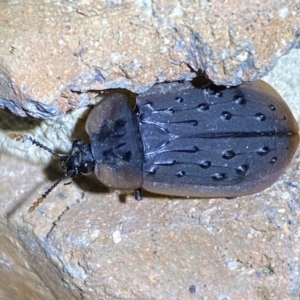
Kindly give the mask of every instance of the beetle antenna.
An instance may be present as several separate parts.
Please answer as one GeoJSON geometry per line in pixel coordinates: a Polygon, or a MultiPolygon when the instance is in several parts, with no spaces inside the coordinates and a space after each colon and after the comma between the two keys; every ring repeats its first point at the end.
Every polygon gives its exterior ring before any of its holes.
{"type": "Polygon", "coordinates": [[[29,136],[25,135],[24,135],[17,133],[11,132],[13,133],[8,133],[7,136],[12,139],[18,141],[22,141],[23,143],[27,140],[30,140],[32,144],[33,144],[38,147],[49,152],[54,155],[59,156],[57,157],[63,158],[69,155],[64,154],[61,154],[56,152],[50,148],[46,146],[29,136]]]}
{"type": "Polygon", "coordinates": [[[64,179],[69,176],[66,173],[65,175],[58,179],[45,193],[34,202],[33,202],[31,206],[29,207],[28,212],[31,213],[42,203],[53,189],[64,179]]]}
{"type": "MultiPolygon", "coordinates": [[[[70,156],[66,154],[61,154],[56,152],[50,148],[44,145],[38,141],[29,136],[20,134],[21,133],[17,133],[11,132],[13,133],[8,133],[7,136],[12,139],[18,141],[22,141],[23,143],[30,139],[31,143],[40,148],[49,152],[54,155],[58,156],[59,157],[63,160],[68,158],[70,156]]],[[[50,188],[29,207],[28,212],[31,213],[44,201],[49,194],[61,181],[69,176],[66,172],[62,177],[57,180],[50,188]]],[[[72,183],[74,178],[72,177],[71,183],[66,183],[68,184],[72,183]]]]}

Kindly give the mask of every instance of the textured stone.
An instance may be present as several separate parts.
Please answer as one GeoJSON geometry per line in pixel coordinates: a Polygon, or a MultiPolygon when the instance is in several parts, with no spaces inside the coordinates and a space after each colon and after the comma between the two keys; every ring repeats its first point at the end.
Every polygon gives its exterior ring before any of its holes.
{"type": "Polygon", "coordinates": [[[69,109],[86,106],[95,95],[95,90],[122,88],[141,93],[157,82],[192,78],[199,72],[203,72],[217,84],[236,85],[244,81],[258,79],[269,71],[281,56],[287,53],[299,44],[300,8],[297,0],[290,1],[272,0],[260,2],[242,1],[143,1],[46,1],[32,0],[25,3],[17,1],[6,1],[0,4],[0,107],[6,107],[15,114],[21,116],[27,115],[42,118],[59,118],[69,109]]]}
{"type": "MultiPolygon", "coordinates": [[[[0,161],[2,173],[0,179],[1,216],[11,227],[4,226],[7,237],[12,233],[19,242],[17,246],[11,245],[3,238],[0,244],[9,248],[1,253],[9,252],[12,257],[10,264],[15,267],[21,264],[14,256],[22,250],[26,256],[22,261],[28,263],[40,281],[29,278],[44,294],[43,299],[52,299],[53,295],[58,299],[255,299],[297,299],[300,293],[299,284],[299,255],[300,187],[299,148],[289,168],[279,181],[266,190],[255,195],[231,199],[191,199],[173,198],[145,193],[143,202],[135,202],[133,195],[103,188],[93,176],[80,178],[67,187],[62,184],[55,189],[33,214],[27,214],[27,208],[62,174],[49,166],[51,161],[44,152],[33,146],[26,149],[24,144],[9,140],[5,135],[8,131],[26,132],[54,148],[68,151],[71,140],[82,135],[86,110],[82,109],[68,114],[58,122],[47,120],[34,122],[30,119],[17,117],[5,112],[0,116],[0,161]],[[32,248],[37,255],[33,258],[32,248]],[[57,283],[56,293],[52,292],[57,283]],[[39,162],[38,166],[29,162],[39,162]],[[47,293],[50,285],[52,293],[47,293]],[[48,262],[51,267],[47,272],[48,262]]],[[[300,89],[300,50],[294,50],[287,56],[283,57],[266,79],[286,100],[298,121],[300,120],[300,89]]],[[[9,289],[3,284],[1,293],[8,295],[9,289]]],[[[11,275],[11,281],[16,283],[18,278],[11,275]]],[[[0,265],[3,275],[8,271],[0,265]]],[[[53,158],[50,166],[57,166],[53,158]]],[[[23,272],[20,268],[21,278],[26,278],[23,272]]],[[[23,299],[36,299],[30,296],[23,299]]],[[[37,292],[31,288],[32,294],[37,292]]]]}
{"type": "Polygon", "coordinates": [[[40,247],[39,243],[30,231],[24,228],[11,226],[2,220],[0,222],[0,284],[0,299],[36,300],[45,299],[50,300],[59,299],[66,300],[78,298],[78,290],[73,294],[70,288],[66,287],[60,277],[59,270],[52,265],[50,261],[46,258],[44,250],[40,247]],[[27,242],[23,243],[20,236],[27,242]]]}

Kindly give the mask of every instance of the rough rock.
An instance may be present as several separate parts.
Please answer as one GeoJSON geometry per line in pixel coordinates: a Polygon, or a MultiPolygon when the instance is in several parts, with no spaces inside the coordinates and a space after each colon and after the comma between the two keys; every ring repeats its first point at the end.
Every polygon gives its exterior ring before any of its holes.
{"type": "Polygon", "coordinates": [[[16,299],[23,300],[27,299],[36,300],[44,299],[49,300],[60,299],[64,300],[75,299],[77,294],[77,298],[79,298],[78,291],[72,292],[70,286],[66,287],[58,269],[54,267],[50,260],[46,258],[45,252],[33,234],[33,232],[21,227],[16,228],[1,220],[0,225],[1,236],[0,239],[1,260],[0,265],[0,299],[16,299]],[[24,243],[20,237],[21,236],[28,242],[24,243]]]}
{"type": "Polygon", "coordinates": [[[25,3],[17,1],[6,1],[0,4],[0,42],[0,107],[6,107],[15,114],[21,116],[27,115],[39,118],[60,118],[68,110],[88,105],[89,101],[95,96],[95,91],[114,88],[125,88],[134,92],[143,92],[157,82],[194,78],[195,74],[203,71],[215,84],[232,85],[260,78],[272,68],[280,57],[299,45],[300,8],[297,0],[289,1],[276,0],[259,2],[213,1],[94,1],[45,1],[33,0],[25,3]]]}

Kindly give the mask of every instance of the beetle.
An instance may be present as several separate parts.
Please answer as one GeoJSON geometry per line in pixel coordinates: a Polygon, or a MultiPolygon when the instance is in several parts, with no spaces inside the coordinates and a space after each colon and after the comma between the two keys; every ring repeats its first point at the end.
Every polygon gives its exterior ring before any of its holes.
{"type": "Polygon", "coordinates": [[[31,138],[32,143],[60,157],[65,174],[28,209],[32,212],[62,179],[69,177],[73,179],[80,175],[87,175],[94,172],[101,183],[110,188],[118,189],[135,190],[135,197],[138,201],[142,198],[140,188],[154,193],[178,196],[204,197],[233,197],[251,194],[261,191],[275,182],[284,171],[291,160],[299,144],[298,125],[291,111],[278,93],[266,83],[260,80],[229,88],[217,86],[212,84],[198,87],[189,82],[178,82],[157,84],[147,92],[137,97],[135,111],[130,107],[126,98],[121,94],[114,94],[104,99],[94,107],[88,116],[85,127],[91,143],[87,144],[80,140],[74,140],[70,154],[59,154],[31,138]]]}

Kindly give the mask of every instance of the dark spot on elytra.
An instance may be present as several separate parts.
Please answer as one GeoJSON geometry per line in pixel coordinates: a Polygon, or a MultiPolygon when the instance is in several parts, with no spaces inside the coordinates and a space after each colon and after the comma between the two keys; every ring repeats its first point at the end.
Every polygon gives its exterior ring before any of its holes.
{"type": "Polygon", "coordinates": [[[263,147],[256,152],[258,155],[263,156],[267,155],[270,151],[270,148],[267,146],[265,146],[263,147]]]}
{"type": "Polygon", "coordinates": [[[269,108],[273,111],[276,111],[276,107],[275,106],[271,104],[270,106],[269,104],[269,108]]]}
{"type": "Polygon", "coordinates": [[[201,111],[205,111],[209,110],[209,104],[205,103],[202,103],[198,105],[198,109],[203,110],[201,111]]]}
{"type": "Polygon", "coordinates": [[[127,162],[129,162],[131,160],[132,156],[132,152],[130,151],[128,151],[122,154],[122,159],[127,162]]]}
{"type": "Polygon", "coordinates": [[[272,158],[270,162],[272,164],[273,164],[277,161],[277,157],[275,156],[273,157],[272,158]]]}
{"type": "Polygon", "coordinates": [[[243,165],[238,166],[238,168],[236,168],[236,173],[239,175],[245,175],[249,169],[249,165],[245,164],[243,165]]]}
{"type": "Polygon", "coordinates": [[[199,165],[200,165],[201,168],[206,169],[210,167],[211,165],[211,161],[205,160],[206,161],[201,161],[199,165]]]}
{"type": "Polygon", "coordinates": [[[222,111],[221,117],[225,120],[230,120],[232,116],[232,114],[226,111],[224,111],[223,113],[222,111]]]}
{"type": "Polygon", "coordinates": [[[175,100],[176,102],[181,103],[185,100],[181,97],[176,97],[175,100]]]}
{"type": "Polygon", "coordinates": [[[181,177],[185,176],[186,172],[185,174],[185,171],[180,171],[176,173],[176,174],[177,177],[181,177]]]}
{"type": "Polygon", "coordinates": [[[228,151],[224,151],[222,154],[222,158],[227,159],[231,159],[235,157],[236,155],[236,153],[232,150],[226,150],[228,151]]]}
{"type": "Polygon", "coordinates": [[[115,156],[113,152],[112,148],[109,148],[109,149],[102,151],[103,158],[104,157],[106,158],[111,156],[114,157],[115,156]]]}
{"type": "Polygon", "coordinates": [[[237,104],[241,105],[245,105],[246,103],[246,99],[240,96],[236,95],[235,97],[234,95],[234,102],[237,104]]]}
{"type": "Polygon", "coordinates": [[[257,120],[261,121],[265,121],[266,120],[266,116],[265,115],[261,113],[258,113],[254,116],[258,119],[257,120]]]}
{"type": "Polygon", "coordinates": [[[119,127],[124,127],[126,123],[126,121],[121,119],[118,119],[115,123],[116,126],[119,127]]]}
{"type": "Polygon", "coordinates": [[[211,174],[211,178],[215,181],[222,181],[226,178],[226,174],[224,173],[216,173],[212,175],[211,174]]]}

